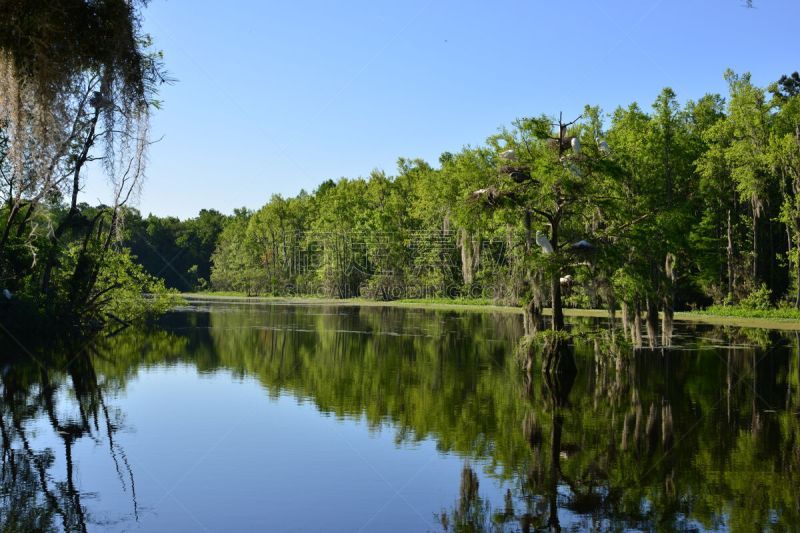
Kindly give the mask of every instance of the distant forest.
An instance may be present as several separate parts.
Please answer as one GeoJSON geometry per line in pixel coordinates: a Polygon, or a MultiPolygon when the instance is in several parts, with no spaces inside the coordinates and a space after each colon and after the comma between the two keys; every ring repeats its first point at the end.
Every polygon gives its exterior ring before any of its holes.
{"type": "MultiPolygon", "coordinates": [[[[681,105],[673,91],[665,88],[647,111],[635,103],[606,114],[592,106],[560,132],[553,117],[522,118],[488,138],[485,144],[440,155],[437,167],[419,159],[399,159],[395,176],[376,169],[366,178],[326,180],[316,190],[288,198],[275,195],[258,211],[239,209],[230,217],[209,209],[190,220],[141,216],[130,208],[125,219],[125,243],[147,271],[165,279],[167,286],[183,290],[235,291],[251,295],[312,295],[390,299],[428,297],[488,298],[515,305],[537,297],[537,276],[558,272],[568,305],[580,307],[614,306],[621,302],[667,302],[677,310],[719,304],[800,306],[800,77],[797,72],[763,88],[754,86],[749,75],[724,75],[729,87],[728,97],[712,94],[681,105]],[[556,244],[555,254],[548,256],[549,243],[556,244]]],[[[544,304],[551,295],[539,290],[544,304]]]]}

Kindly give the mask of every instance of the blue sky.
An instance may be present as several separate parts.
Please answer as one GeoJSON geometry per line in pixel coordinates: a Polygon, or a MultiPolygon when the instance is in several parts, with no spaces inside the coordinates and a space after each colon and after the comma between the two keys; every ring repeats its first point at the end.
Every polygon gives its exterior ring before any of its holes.
{"type": "MultiPolygon", "coordinates": [[[[260,208],[272,194],[294,195],[329,178],[366,176],[375,167],[394,173],[396,157],[420,157],[435,164],[441,152],[477,144],[516,117],[544,113],[577,116],[585,104],[599,105],[607,112],[636,100],[647,109],[663,86],[672,86],[681,100],[696,99],[708,92],[725,92],[723,70],[750,71],[756,84],[764,85],[800,67],[796,25],[800,17],[799,0],[755,0],[756,9],[743,8],[744,0],[495,1],[415,0],[402,2],[309,0],[286,2],[247,0],[223,3],[216,0],[153,0],[145,12],[144,28],[164,52],[168,70],[178,82],[161,90],[164,107],[153,115],[151,135],[163,139],[151,148],[146,183],[137,205],[142,212],[191,218],[203,207],[229,213],[236,207],[260,208]]],[[[109,197],[103,178],[92,175],[82,198],[92,203],[109,197]]]]}

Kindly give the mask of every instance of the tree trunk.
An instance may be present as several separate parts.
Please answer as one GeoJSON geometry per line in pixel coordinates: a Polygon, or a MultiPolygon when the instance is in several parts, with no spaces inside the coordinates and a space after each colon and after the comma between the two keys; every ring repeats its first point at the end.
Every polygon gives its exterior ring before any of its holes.
{"type": "Polygon", "coordinates": [[[796,268],[796,285],[795,308],[800,309],[800,219],[796,219],[795,224],[796,229],[795,235],[797,252],[795,268],[796,268]]]}
{"type": "Polygon", "coordinates": [[[532,228],[531,211],[526,209],[524,213],[525,242],[525,250],[526,254],[530,252],[533,242],[532,232],[532,228]]]}
{"type": "Polygon", "coordinates": [[[58,261],[58,254],[60,250],[59,241],[65,232],[74,222],[76,216],[79,212],[77,206],[77,200],[80,189],[80,177],[82,169],[89,159],[89,152],[95,141],[96,128],[100,114],[99,106],[95,111],[89,123],[87,136],[83,142],[80,153],[76,157],[73,170],[73,179],[70,209],[53,233],[50,238],[52,250],[45,264],[41,285],[41,293],[46,296],[50,291],[50,284],[52,272],[58,261]]]}
{"type": "Polygon", "coordinates": [[[624,299],[621,303],[622,324],[623,334],[626,339],[630,337],[630,332],[631,324],[630,326],[629,308],[628,304],[624,299]]]}
{"type": "Polygon", "coordinates": [[[675,261],[675,255],[668,253],[665,260],[665,266],[666,288],[663,299],[663,308],[664,314],[662,322],[662,344],[666,346],[670,346],[673,332],[674,303],[674,289],[675,275],[674,271],[675,261]]]}
{"type": "Polygon", "coordinates": [[[525,331],[527,335],[532,335],[543,329],[543,321],[541,303],[538,298],[532,297],[531,299],[524,308],[524,319],[525,331]]]}
{"type": "Polygon", "coordinates": [[[544,322],[542,312],[543,304],[541,290],[537,276],[531,274],[529,281],[531,296],[530,300],[524,308],[524,322],[526,334],[530,335],[544,329],[544,322]]]}
{"type": "Polygon", "coordinates": [[[753,207],[752,226],[753,254],[753,265],[752,274],[754,287],[758,286],[758,243],[757,220],[757,216],[755,211],[755,207],[753,207]]]}
{"type": "MultiPolygon", "coordinates": [[[[564,322],[560,278],[560,270],[556,270],[552,275],[551,280],[551,294],[552,316],[552,329],[555,331],[560,331],[564,329],[564,322]]],[[[554,255],[558,254],[559,229],[560,213],[557,213],[551,223],[552,230],[551,235],[551,244],[554,251],[554,255]]]]}
{"type": "Polygon", "coordinates": [[[733,266],[733,255],[734,251],[733,244],[733,235],[731,219],[731,211],[730,208],[727,212],[727,265],[728,285],[727,298],[732,300],[733,296],[734,275],[733,266]]]}
{"type": "Polygon", "coordinates": [[[564,329],[564,321],[561,297],[561,292],[560,277],[558,272],[551,277],[552,321],[552,329],[556,331],[560,331],[564,329]]]}
{"type": "Polygon", "coordinates": [[[0,258],[2,257],[3,251],[11,229],[14,220],[19,210],[19,204],[13,204],[10,209],[2,236],[0,236],[0,258]]]}
{"type": "Polygon", "coordinates": [[[647,310],[646,322],[648,337],[648,343],[650,348],[654,348],[657,344],[658,314],[658,306],[657,308],[655,297],[648,297],[646,302],[647,310]]]}
{"type": "Polygon", "coordinates": [[[674,329],[674,307],[671,298],[665,296],[664,301],[664,315],[662,321],[662,344],[665,346],[671,346],[671,340],[674,329]]]}
{"type": "MultiPolygon", "coordinates": [[[[798,256],[796,268],[797,282],[796,281],[797,287],[795,306],[796,308],[800,309],[800,251],[798,251],[798,256]]],[[[800,242],[800,233],[797,237],[799,244],[800,242]]]]}
{"type": "Polygon", "coordinates": [[[462,228],[459,241],[460,241],[461,251],[461,260],[462,278],[464,285],[470,285],[473,281],[474,271],[473,269],[475,261],[473,254],[474,249],[471,237],[470,236],[466,229],[462,228]]]}
{"type": "Polygon", "coordinates": [[[642,347],[642,337],[641,333],[642,327],[642,313],[640,299],[636,299],[634,303],[634,319],[632,325],[632,329],[631,336],[635,347],[642,347]]]}
{"type": "MultiPolygon", "coordinates": [[[[773,229],[772,222],[772,218],[767,217],[768,227],[769,251],[769,257],[772,258],[776,257],[775,251],[773,229]]],[[[769,287],[771,291],[775,291],[775,260],[769,260],[769,287]]]]}
{"type": "Polygon", "coordinates": [[[610,324],[610,329],[613,335],[615,331],[616,311],[616,301],[612,290],[609,289],[607,293],[606,302],[607,308],[610,324]]]}

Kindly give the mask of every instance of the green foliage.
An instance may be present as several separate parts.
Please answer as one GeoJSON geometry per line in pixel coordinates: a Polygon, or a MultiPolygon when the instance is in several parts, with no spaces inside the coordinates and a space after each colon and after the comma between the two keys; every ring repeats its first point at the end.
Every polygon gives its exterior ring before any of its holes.
{"type": "Polygon", "coordinates": [[[401,303],[429,304],[448,304],[457,305],[480,306],[484,306],[493,305],[493,300],[486,298],[466,298],[460,297],[456,298],[450,297],[435,298],[424,298],[402,299],[398,301],[401,303]]]}
{"type": "Polygon", "coordinates": [[[762,284],[759,288],[752,291],[748,296],[741,300],[739,305],[743,308],[749,310],[758,310],[762,311],[770,309],[772,306],[772,296],[771,291],[766,284],[762,284]]]}
{"type": "Polygon", "coordinates": [[[163,285],[134,263],[120,242],[125,206],[143,179],[148,141],[148,120],[158,86],[166,81],[160,54],[150,50],[150,39],[140,31],[140,9],[147,0],[60,0],[41,2],[3,1],[0,27],[0,216],[0,285],[14,294],[4,298],[0,319],[6,327],[47,331],[52,337],[64,330],[81,333],[97,330],[114,322],[121,324],[166,307],[170,300],[163,285]],[[95,160],[111,188],[112,205],[95,207],[79,204],[78,197],[85,184],[86,165],[95,160]]]}
{"type": "Polygon", "coordinates": [[[95,290],[97,294],[102,294],[107,301],[102,310],[126,322],[139,320],[143,318],[159,316],[175,306],[181,301],[176,291],[165,287],[164,281],[147,273],[142,266],[134,262],[129,250],[123,249],[111,253],[103,260],[95,290]]]}
{"type": "Polygon", "coordinates": [[[117,81],[117,88],[125,99],[143,101],[147,98],[147,87],[159,74],[151,56],[143,48],[149,38],[141,33],[139,10],[148,0],[55,0],[33,3],[23,0],[4,0],[2,7],[3,15],[0,19],[0,52],[8,54],[17,73],[34,83],[39,93],[46,97],[54,96],[61,87],[70,83],[76,73],[92,69],[104,70],[107,77],[117,81]]]}
{"type": "Polygon", "coordinates": [[[695,311],[689,314],[720,316],[725,316],[747,318],[781,319],[800,320],[800,310],[792,307],[766,307],[755,308],[750,306],[740,305],[713,305],[701,311],[695,311]]]}
{"type": "MultiPolygon", "coordinates": [[[[13,292],[13,298],[0,306],[0,317],[5,325],[13,329],[46,329],[54,335],[59,329],[84,331],[94,330],[105,325],[114,327],[163,313],[178,302],[176,292],[165,287],[163,280],[148,273],[136,262],[128,249],[112,243],[112,236],[102,232],[103,224],[114,217],[107,209],[82,206],[80,218],[76,224],[90,226],[86,236],[81,236],[82,229],[64,235],[60,243],[54,244],[43,234],[31,242],[27,236],[16,236],[5,245],[13,253],[3,256],[2,272],[13,275],[2,284],[13,292]],[[57,258],[57,267],[51,271],[47,291],[42,293],[40,287],[48,265],[43,261],[32,261],[36,254],[49,254],[52,250],[57,258]],[[14,251],[22,252],[15,256],[14,251]]],[[[56,225],[68,214],[54,211],[48,214],[55,218],[56,225]]]]}
{"type": "Polygon", "coordinates": [[[244,224],[234,226],[217,242],[211,279],[213,289],[257,294],[362,297],[383,300],[415,298],[489,299],[510,304],[549,299],[549,277],[570,275],[567,304],[579,307],[619,307],[620,302],[642,310],[669,310],[743,301],[764,283],[775,300],[800,302],[800,99],[788,77],[770,93],[752,84],[750,75],[724,74],[729,86],[729,99],[711,94],[682,105],[671,88],[663,89],[648,112],[635,103],[605,116],[599,109],[587,106],[581,119],[566,128],[565,139],[578,138],[582,147],[580,155],[554,140],[553,117],[522,118],[488,138],[485,144],[440,156],[438,169],[421,160],[399,159],[396,176],[375,170],[367,178],[328,180],[315,191],[292,198],[273,197],[244,224]],[[538,229],[555,242],[557,253],[547,256],[530,240],[538,229]],[[584,238],[595,247],[589,255],[572,254],[567,247],[584,238]],[[500,155],[510,149],[515,154],[510,161],[500,155]]]}
{"type": "Polygon", "coordinates": [[[248,295],[255,293],[254,280],[257,274],[255,263],[249,250],[246,235],[248,224],[252,214],[245,209],[238,209],[221,233],[215,250],[211,259],[214,266],[211,276],[211,283],[215,290],[240,292],[244,292],[248,295]]]}
{"type": "Polygon", "coordinates": [[[130,209],[126,212],[123,244],[130,248],[137,261],[152,275],[163,278],[167,287],[186,292],[205,289],[209,286],[211,273],[211,257],[219,241],[219,236],[230,218],[214,210],[202,209],[197,217],[182,221],[174,217],[159,217],[151,215],[143,219],[137,210],[130,209]]]}

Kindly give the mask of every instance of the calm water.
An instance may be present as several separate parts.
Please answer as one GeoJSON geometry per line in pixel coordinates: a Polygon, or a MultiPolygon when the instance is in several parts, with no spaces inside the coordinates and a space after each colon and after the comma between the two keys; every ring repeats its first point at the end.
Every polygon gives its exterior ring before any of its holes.
{"type": "MultiPolygon", "coordinates": [[[[522,331],[521,316],[379,308],[213,304],[198,304],[171,314],[149,332],[128,331],[102,342],[60,350],[11,353],[7,339],[2,348],[2,477],[0,481],[0,519],[4,531],[58,530],[121,531],[413,531],[534,530],[554,527],[569,530],[792,530],[800,527],[800,362],[797,334],[679,324],[674,342],[681,348],[667,353],[615,354],[614,344],[587,335],[574,346],[575,378],[545,380],[536,361],[529,374],[521,370],[514,353],[522,331]]],[[[572,323],[576,331],[606,328],[606,324],[572,323]]]]}

